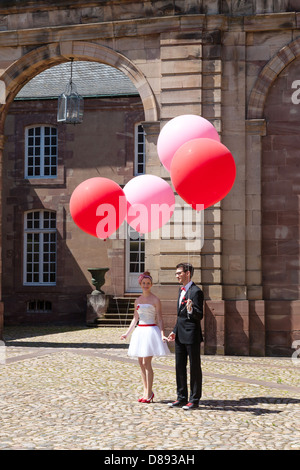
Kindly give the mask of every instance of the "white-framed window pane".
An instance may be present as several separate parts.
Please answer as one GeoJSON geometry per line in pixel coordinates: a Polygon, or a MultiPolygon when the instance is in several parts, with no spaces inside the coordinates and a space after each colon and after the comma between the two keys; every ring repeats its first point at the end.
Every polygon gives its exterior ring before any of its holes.
{"type": "Polygon", "coordinates": [[[29,212],[25,214],[24,233],[24,284],[37,285],[44,285],[42,284],[52,285],[56,285],[56,213],[52,211],[46,211],[42,210],[29,212]]]}
{"type": "Polygon", "coordinates": [[[44,233],[43,236],[43,283],[51,283],[55,282],[56,260],[56,233],[44,233]]]}
{"type": "Polygon", "coordinates": [[[135,127],[135,151],[134,168],[135,176],[140,175],[145,173],[145,133],[142,125],[140,124],[136,124],[135,127]]]}
{"type": "Polygon", "coordinates": [[[28,176],[40,176],[40,167],[41,145],[41,127],[37,127],[28,129],[27,146],[27,160],[28,176]]]}
{"type": "Polygon", "coordinates": [[[130,227],[129,256],[129,273],[140,273],[145,271],[145,239],[143,234],[140,234],[130,227]]]}
{"type": "Polygon", "coordinates": [[[25,177],[30,178],[52,178],[57,176],[58,137],[56,127],[48,126],[38,126],[27,128],[25,132],[25,177]]]}

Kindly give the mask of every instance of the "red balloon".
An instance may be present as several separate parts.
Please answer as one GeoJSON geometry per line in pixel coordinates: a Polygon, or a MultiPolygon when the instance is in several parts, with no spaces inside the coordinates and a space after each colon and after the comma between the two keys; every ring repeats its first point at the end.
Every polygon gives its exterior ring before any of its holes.
{"type": "Polygon", "coordinates": [[[225,145],[215,140],[204,138],[200,138],[191,140],[182,145],[176,152],[172,160],[170,173],[172,182],[177,193],[190,205],[196,210],[203,209],[213,205],[225,197],[231,189],[234,183],[236,174],[236,166],[232,155],[225,145]],[[203,208],[199,206],[203,204],[203,208]]]}
{"type": "Polygon", "coordinates": [[[125,219],[127,207],[126,197],[121,187],[116,183],[109,179],[101,177],[95,177],[87,180],[79,184],[72,194],[70,201],[70,211],[73,219],[77,226],[85,232],[98,238],[105,239],[115,232],[125,219]]]}

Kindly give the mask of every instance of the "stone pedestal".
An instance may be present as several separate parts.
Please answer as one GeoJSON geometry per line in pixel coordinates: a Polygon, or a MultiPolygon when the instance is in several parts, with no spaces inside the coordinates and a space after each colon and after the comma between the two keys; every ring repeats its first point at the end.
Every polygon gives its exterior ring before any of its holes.
{"type": "Polygon", "coordinates": [[[92,283],[95,287],[95,290],[91,294],[87,295],[86,324],[90,326],[96,326],[100,320],[104,317],[108,307],[109,299],[101,289],[105,282],[105,274],[110,268],[88,268],[88,270],[92,276],[92,283]]]}
{"type": "Polygon", "coordinates": [[[109,301],[109,297],[103,293],[97,292],[99,293],[91,294],[87,295],[87,301],[86,320],[86,324],[90,326],[97,326],[98,322],[104,317],[107,310],[108,305],[109,301]]]}

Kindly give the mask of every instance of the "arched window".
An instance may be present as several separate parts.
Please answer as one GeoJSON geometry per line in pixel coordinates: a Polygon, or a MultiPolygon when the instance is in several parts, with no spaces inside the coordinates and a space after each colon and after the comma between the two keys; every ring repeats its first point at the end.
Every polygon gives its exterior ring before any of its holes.
{"type": "Polygon", "coordinates": [[[136,124],[135,127],[135,147],[134,168],[134,172],[135,176],[140,175],[145,173],[145,133],[142,125],[140,124],[136,124]]]}
{"type": "Polygon", "coordinates": [[[32,127],[25,128],[25,178],[55,178],[57,175],[58,140],[57,130],[56,127],[50,126],[36,126],[32,127]]]}
{"type": "Polygon", "coordinates": [[[56,213],[52,211],[40,210],[25,213],[24,224],[24,285],[56,285],[56,213]]]}

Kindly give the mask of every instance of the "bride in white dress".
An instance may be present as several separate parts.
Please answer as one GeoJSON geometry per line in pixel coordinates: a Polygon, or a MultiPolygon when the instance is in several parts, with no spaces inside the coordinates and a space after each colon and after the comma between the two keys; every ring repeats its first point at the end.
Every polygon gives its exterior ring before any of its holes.
{"type": "Polygon", "coordinates": [[[135,300],[135,310],[134,317],[126,333],[121,335],[121,339],[126,339],[133,331],[128,352],[129,356],[137,357],[140,365],[142,378],[144,389],[144,394],[138,401],[144,403],[148,403],[153,402],[154,394],[152,390],[153,379],[152,356],[165,356],[171,354],[166,343],[167,339],[164,334],[164,330],[161,309],[161,301],[151,291],[152,283],[152,279],[149,272],[145,272],[138,278],[143,291],[142,295],[135,300]]]}

